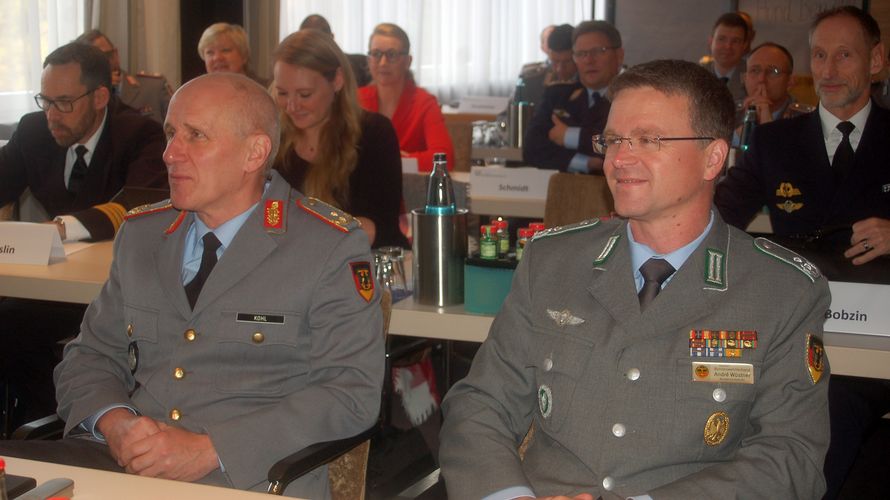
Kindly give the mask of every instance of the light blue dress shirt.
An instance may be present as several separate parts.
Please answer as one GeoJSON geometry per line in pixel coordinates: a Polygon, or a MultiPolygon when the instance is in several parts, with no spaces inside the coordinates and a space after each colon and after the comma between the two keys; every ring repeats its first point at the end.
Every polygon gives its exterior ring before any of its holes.
{"type": "MultiPolygon", "coordinates": [[[[631,265],[633,270],[635,283],[637,292],[642,288],[644,281],[639,269],[649,258],[661,258],[667,261],[678,271],[688,258],[700,245],[709,232],[713,224],[714,216],[713,210],[710,214],[709,223],[701,234],[696,239],[684,246],[668,254],[659,254],[646,245],[635,241],[629,223],[627,227],[627,234],[630,248],[631,258],[631,265]]],[[[662,289],[673,279],[673,274],[666,279],[662,285],[662,289]]]]}

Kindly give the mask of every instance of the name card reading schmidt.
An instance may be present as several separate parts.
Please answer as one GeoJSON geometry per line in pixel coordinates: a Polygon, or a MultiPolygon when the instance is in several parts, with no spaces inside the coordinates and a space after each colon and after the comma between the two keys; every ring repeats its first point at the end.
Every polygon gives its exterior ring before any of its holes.
{"type": "Polygon", "coordinates": [[[58,230],[55,224],[45,224],[21,222],[0,222],[0,264],[22,264],[45,265],[49,264],[51,260],[65,260],[65,253],[58,230]]]}
{"type": "Polygon", "coordinates": [[[547,189],[550,177],[558,171],[554,170],[540,169],[532,167],[509,168],[488,166],[484,167],[473,166],[471,170],[470,181],[470,197],[503,197],[519,199],[530,199],[545,200],[547,196],[547,189]]]}

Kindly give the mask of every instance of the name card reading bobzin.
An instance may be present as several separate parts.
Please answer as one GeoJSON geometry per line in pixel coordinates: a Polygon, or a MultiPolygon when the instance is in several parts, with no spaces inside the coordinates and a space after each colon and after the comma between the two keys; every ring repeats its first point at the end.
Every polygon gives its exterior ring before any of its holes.
{"type": "Polygon", "coordinates": [[[833,281],[829,283],[832,299],[830,307],[825,313],[824,331],[835,332],[874,335],[890,336],[890,289],[890,285],[882,285],[833,281]]]}
{"type": "Polygon", "coordinates": [[[50,259],[57,260],[65,260],[65,255],[58,229],[55,224],[47,224],[20,222],[0,222],[0,263],[7,264],[25,264],[46,265],[50,263],[50,259]]]}
{"type": "Polygon", "coordinates": [[[552,170],[539,169],[532,167],[509,168],[489,166],[485,167],[479,167],[473,166],[470,173],[470,197],[498,197],[545,200],[547,196],[547,190],[550,177],[558,171],[552,170]]]}

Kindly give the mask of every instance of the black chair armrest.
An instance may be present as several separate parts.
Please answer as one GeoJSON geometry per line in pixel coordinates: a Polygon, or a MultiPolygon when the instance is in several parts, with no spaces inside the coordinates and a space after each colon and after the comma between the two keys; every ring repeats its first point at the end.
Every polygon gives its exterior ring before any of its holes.
{"type": "Polygon", "coordinates": [[[16,440],[49,440],[62,439],[65,425],[66,423],[54,414],[22,425],[11,435],[11,439],[16,440]]]}
{"type": "Polygon", "coordinates": [[[274,494],[281,495],[289,484],[294,480],[315,469],[334,460],[370,438],[378,431],[379,427],[375,425],[359,434],[351,437],[331,441],[316,443],[280,460],[271,467],[268,473],[269,487],[268,492],[274,494]]]}

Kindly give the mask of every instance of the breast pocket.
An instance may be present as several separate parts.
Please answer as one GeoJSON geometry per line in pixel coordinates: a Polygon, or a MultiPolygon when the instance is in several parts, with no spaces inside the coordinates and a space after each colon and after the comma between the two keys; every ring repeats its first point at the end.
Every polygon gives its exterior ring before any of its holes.
{"type": "Polygon", "coordinates": [[[561,430],[570,414],[577,386],[585,371],[592,354],[593,345],[565,334],[559,334],[540,328],[535,328],[535,344],[529,364],[535,371],[538,411],[538,415],[542,423],[542,428],[553,435],[561,430]]]}
{"type": "Polygon", "coordinates": [[[748,420],[756,392],[756,383],[760,375],[760,363],[743,360],[737,362],[753,365],[754,384],[742,383],[712,382],[694,381],[693,361],[726,363],[725,358],[686,358],[677,360],[674,381],[677,403],[675,409],[672,434],[675,440],[676,449],[683,453],[690,453],[689,460],[716,460],[734,453],[745,430],[748,426],[748,420]]]}
{"type": "Polygon", "coordinates": [[[221,369],[215,377],[215,386],[220,392],[243,395],[279,394],[284,386],[297,384],[296,378],[306,373],[308,362],[306,357],[309,350],[308,339],[303,339],[299,336],[301,317],[293,313],[251,313],[245,317],[244,313],[224,311],[216,332],[217,342],[217,362],[221,369]]]}

